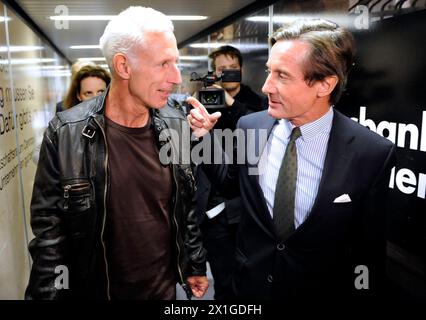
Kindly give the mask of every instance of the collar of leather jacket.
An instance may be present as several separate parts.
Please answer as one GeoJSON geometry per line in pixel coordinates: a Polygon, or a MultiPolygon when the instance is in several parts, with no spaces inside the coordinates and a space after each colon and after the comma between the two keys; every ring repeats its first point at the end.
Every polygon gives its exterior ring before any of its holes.
{"type": "MultiPolygon", "coordinates": [[[[109,85],[105,92],[89,100],[87,100],[79,104],[72,108],[73,112],[59,112],[58,115],[59,119],[63,122],[83,120],[89,116],[104,115],[105,107],[105,99],[109,92],[110,87],[109,85]]],[[[173,94],[168,97],[167,105],[158,109],[150,108],[151,116],[155,115],[159,115],[163,118],[179,118],[186,121],[186,116],[184,110],[182,106],[185,102],[187,96],[182,94],[173,94]]]]}
{"type": "MultiPolygon", "coordinates": [[[[57,115],[59,121],[55,124],[59,127],[65,123],[82,121],[87,120],[87,126],[89,129],[86,136],[90,137],[93,133],[97,126],[93,124],[91,125],[91,119],[95,118],[100,125],[104,126],[105,101],[111,87],[108,86],[107,90],[102,94],[92,99],[83,102],[70,109],[63,112],[59,112],[57,115]]],[[[153,128],[157,135],[163,130],[168,127],[174,122],[172,119],[186,122],[186,116],[182,107],[182,105],[186,99],[186,95],[174,94],[168,98],[167,106],[157,109],[151,108],[150,111],[151,127],[153,128]]]]}

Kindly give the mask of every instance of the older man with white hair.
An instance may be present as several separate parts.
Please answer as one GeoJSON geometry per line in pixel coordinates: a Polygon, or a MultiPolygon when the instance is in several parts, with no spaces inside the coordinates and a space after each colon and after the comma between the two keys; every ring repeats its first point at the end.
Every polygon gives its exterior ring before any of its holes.
{"type": "Polygon", "coordinates": [[[180,163],[164,165],[159,160],[160,135],[169,128],[181,132],[187,126],[186,119],[180,111],[167,106],[168,96],[182,79],[177,65],[178,51],[171,21],[163,14],[150,8],[130,7],[109,22],[100,40],[100,44],[112,74],[111,86],[105,93],[57,115],[50,123],[45,133],[36,175],[31,206],[31,223],[35,237],[28,246],[34,262],[26,294],[27,299],[51,299],[74,298],[105,299],[176,299],[175,283],[180,282],[190,296],[202,297],[208,286],[205,263],[206,253],[202,246],[193,208],[194,181],[191,166],[180,163]]]}

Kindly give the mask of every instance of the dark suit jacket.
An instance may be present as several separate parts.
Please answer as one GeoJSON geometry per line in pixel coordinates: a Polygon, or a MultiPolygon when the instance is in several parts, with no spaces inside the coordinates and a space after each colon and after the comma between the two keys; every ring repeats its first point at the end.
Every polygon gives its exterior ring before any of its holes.
{"type": "MultiPolygon", "coordinates": [[[[389,141],[334,110],[334,115],[323,172],[317,196],[313,207],[307,218],[283,244],[279,243],[273,221],[269,213],[256,175],[250,175],[248,169],[257,167],[257,163],[234,166],[216,165],[205,166],[204,170],[215,184],[231,191],[238,182],[244,207],[237,239],[237,269],[234,275],[233,284],[236,298],[282,299],[295,298],[306,299],[310,298],[314,299],[334,296],[341,297],[347,294],[374,294],[383,280],[386,254],[384,197],[388,189],[390,172],[395,162],[395,146],[389,141]],[[354,282],[357,275],[354,270],[357,265],[366,265],[369,269],[369,290],[355,290],[354,282]],[[332,203],[341,194],[348,194],[352,201],[348,203],[332,203]]],[[[239,127],[245,132],[249,129],[266,129],[269,134],[276,120],[263,111],[240,118],[239,127]]],[[[264,145],[257,134],[253,137],[239,143],[255,146],[255,150],[260,156],[264,145]]]]}
{"type": "MultiPolygon", "coordinates": [[[[225,202],[225,212],[227,224],[235,224],[239,223],[241,212],[241,199],[237,193],[234,197],[230,197],[226,194],[217,194],[216,189],[211,184],[201,168],[196,172],[197,190],[196,197],[197,201],[196,212],[201,224],[206,218],[205,212],[222,202],[225,202]]],[[[238,120],[243,116],[255,112],[267,109],[268,105],[268,100],[266,96],[257,94],[248,86],[241,84],[241,89],[235,97],[234,103],[230,108],[210,109],[209,112],[220,111],[222,114],[215,126],[215,129],[226,129],[235,130],[238,120]]]]}

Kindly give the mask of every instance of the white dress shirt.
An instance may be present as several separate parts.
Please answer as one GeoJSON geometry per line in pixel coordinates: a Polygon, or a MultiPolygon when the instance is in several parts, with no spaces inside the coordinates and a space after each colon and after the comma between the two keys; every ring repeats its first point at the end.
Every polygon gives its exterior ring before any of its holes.
{"type": "MultiPolygon", "coordinates": [[[[317,195],[324,164],[333,117],[333,109],[331,106],[329,111],[320,118],[314,121],[301,126],[301,136],[296,140],[297,156],[298,164],[295,201],[295,210],[294,215],[296,228],[306,220],[313,206],[317,195]]],[[[273,217],[273,210],[276,185],[280,167],[289,141],[291,132],[294,127],[288,120],[282,119],[273,128],[259,162],[259,183],[264,195],[269,212],[273,217]]]]}

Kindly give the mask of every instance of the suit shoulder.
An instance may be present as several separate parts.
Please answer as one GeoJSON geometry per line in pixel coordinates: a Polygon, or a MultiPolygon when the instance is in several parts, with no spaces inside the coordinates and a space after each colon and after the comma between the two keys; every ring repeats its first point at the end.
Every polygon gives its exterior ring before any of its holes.
{"type": "Polygon", "coordinates": [[[239,119],[239,123],[238,127],[243,129],[252,128],[259,128],[260,124],[265,122],[276,121],[269,115],[267,110],[263,110],[265,111],[261,111],[253,113],[243,116],[239,119]]]}
{"type": "Polygon", "coordinates": [[[352,132],[357,139],[357,140],[366,146],[375,147],[382,147],[387,149],[391,148],[394,144],[390,141],[382,136],[360,124],[356,122],[350,118],[344,115],[337,111],[335,111],[335,115],[340,123],[341,122],[343,129],[352,132]]]}

